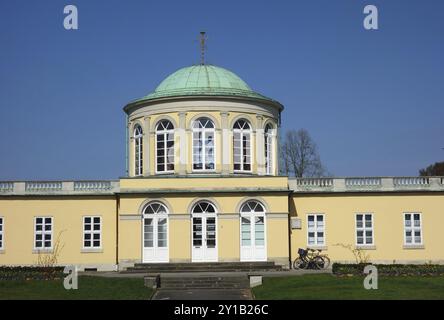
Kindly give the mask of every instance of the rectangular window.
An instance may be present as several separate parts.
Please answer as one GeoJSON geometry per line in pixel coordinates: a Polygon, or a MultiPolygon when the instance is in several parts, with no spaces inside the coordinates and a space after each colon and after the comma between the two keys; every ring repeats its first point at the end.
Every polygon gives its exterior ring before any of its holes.
{"type": "Polygon", "coordinates": [[[52,242],[53,235],[52,237],[53,231],[53,217],[35,217],[34,232],[34,249],[39,250],[45,249],[50,251],[53,247],[52,242]]]}
{"type": "Polygon", "coordinates": [[[422,228],[421,213],[404,213],[404,241],[405,245],[422,245],[423,241],[422,240],[422,228]]]}
{"type": "Polygon", "coordinates": [[[4,218],[2,217],[0,217],[0,250],[3,250],[4,248],[4,218]]]}
{"type": "Polygon", "coordinates": [[[307,239],[308,246],[324,246],[325,244],[325,223],[324,214],[309,214],[307,217],[308,222],[307,225],[308,238],[307,239]]]}
{"type": "Polygon", "coordinates": [[[356,244],[359,246],[374,245],[373,234],[374,234],[373,229],[373,215],[369,213],[358,213],[360,214],[356,214],[356,244]]]}
{"type": "Polygon", "coordinates": [[[85,216],[83,219],[84,224],[83,241],[83,247],[86,249],[97,249],[101,248],[101,216],[85,216]]]}

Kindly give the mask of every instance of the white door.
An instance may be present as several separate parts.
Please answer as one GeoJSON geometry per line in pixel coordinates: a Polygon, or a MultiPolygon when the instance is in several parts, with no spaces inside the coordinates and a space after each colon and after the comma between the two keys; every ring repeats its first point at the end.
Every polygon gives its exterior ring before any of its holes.
{"type": "Polygon", "coordinates": [[[265,211],[263,205],[256,201],[249,201],[241,207],[240,228],[241,226],[241,261],[267,261],[266,242],[265,236],[266,234],[265,226],[266,228],[265,211]]]}
{"type": "Polygon", "coordinates": [[[192,214],[192,262],[215,262],[218,260],[217,247],[217,220],[215,207],[210,202],[200,202],[194,206],[192,214]]]}
{"type": "Polygon", "coordinates": [[[156,263],[167,262],[169,261],[168,238],[168,213],[166,207],[162,204],[158,202],[155,202],[148,204],[144,211],[143,222],[143,263],[156,263]]]}

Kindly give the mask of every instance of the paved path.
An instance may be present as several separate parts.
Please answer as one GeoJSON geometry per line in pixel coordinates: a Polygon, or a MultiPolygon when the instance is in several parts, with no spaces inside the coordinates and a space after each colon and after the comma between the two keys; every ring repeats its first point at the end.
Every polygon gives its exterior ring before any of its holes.
{"type": "Polygon", "coordinates": [[[151,300],[253,300],[252,294],[250,289],[196,289],[182,290],[162,289],[158,289],[153,296],[151,300]]]}

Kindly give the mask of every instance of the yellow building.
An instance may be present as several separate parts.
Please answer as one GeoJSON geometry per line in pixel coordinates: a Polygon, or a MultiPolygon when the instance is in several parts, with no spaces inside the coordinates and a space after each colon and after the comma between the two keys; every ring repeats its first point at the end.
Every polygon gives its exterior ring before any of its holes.
{"type": "Polygon", "coordinates": [[[75,264],[82,269],[115,270],[141,263],[272,261],[287,268],[296,257],[298,248],[312,247],[325,250],[333,261],[354,261],[353,248],[366,252],[371,261],[389,263],[444,262],[443,236],[444,218],[444,177],[417,178],[310,178],[292,179],[278,175],[278,149],[280,117],[283,107],[280,103],[255,92],[235,74],[223,68],[202,64],[181,69],[169,76],[149,95],[128,104],[124,109],[127,116],[127,177],[114,181],[48,181],[0,182],[0,265],[29,265],[41,263],[45,258],[56,256],[58,265],[75,264]]]}

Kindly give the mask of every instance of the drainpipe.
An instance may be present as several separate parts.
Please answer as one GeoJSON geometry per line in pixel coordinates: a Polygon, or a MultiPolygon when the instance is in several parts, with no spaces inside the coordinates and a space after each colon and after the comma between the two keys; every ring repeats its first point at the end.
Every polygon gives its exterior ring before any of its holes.
{"type": "Polygon", "coordinates": [[[118,271],[119,269],[119,223],[120,205],[120,195],[118,194],[116,194],[116,266],[118,271]]]}
{"type": "Polygon", "coordinates": [[[290,190],[287,196],[288,200],[287,207],[288,205],[287,211],[288,209],[288,239],[289,259],[289,269],[292,269],[292,242],[291,244],[292,237],[291,218],[291,214],[290,210],[292,198],[292,193],[294,193],[290,190]]]}

